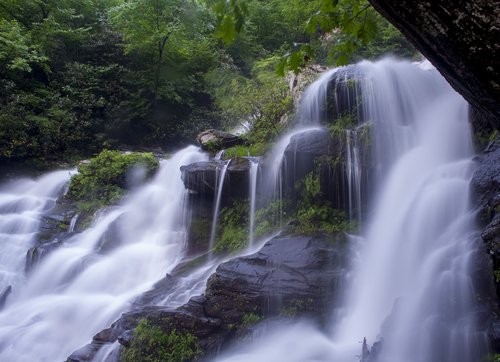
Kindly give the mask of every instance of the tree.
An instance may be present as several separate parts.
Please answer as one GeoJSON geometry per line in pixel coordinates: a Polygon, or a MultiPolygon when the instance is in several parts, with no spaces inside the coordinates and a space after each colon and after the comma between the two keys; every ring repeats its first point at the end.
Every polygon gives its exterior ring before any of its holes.
{"type": "Polygon", "coordinates": [[[183,27],[182,17],[184,13],[186,2],[182,0],[173,0],[169,1],[157,0],[133,0],[124,3],[111,10],[111,15],[112,21],[116,28],[122,35],[126,42],[125,47],[126,52],[139,54],[142,56],[152,56],[155,62],[155,67],[153,80],[154,98],[157,99],[159,95],[159,91],[161,72],[164,62],[165,54],[168,42],[175,32],[179,32],[183,27]]]}

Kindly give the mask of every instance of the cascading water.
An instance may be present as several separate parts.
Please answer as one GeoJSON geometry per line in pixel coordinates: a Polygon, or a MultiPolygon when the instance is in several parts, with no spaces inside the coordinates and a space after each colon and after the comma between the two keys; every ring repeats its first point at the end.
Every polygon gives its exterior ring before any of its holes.
{"type": "Polygon", "coordinates": [[[257,184],[259,165],[259,161],[251,159],[249,174],[249,200],[250,204],[249,211],[249,247],[253,246],[254,242],[255,215],[256,205],[257,184]]]}
{"type": "MultiPolygon", "coordinates": [[[[469,203],[469,182],[474,168],[471,137],[467,117],[467,104],[434,69],[429,69],[407,62],[386,59],[375,63],[363,62],[356,66],[356,80],[361,104],[359,117],[370,126],[371,148],[377,170],[376,184],[377,196],[374,201],[372,216],[362,238],[358,238],[360,251],[353,260],[353,268],[343,306],[332,320],[328,334],[308,324],[296,324],[266,335],[255,343],[218,360],[229,361],[278,361],[297,362],[320,361],[349,362],[359,361],[362,353],[362,341],[365,336],[370,344],[380,341],[377,351],[370,356],[370,361],[385,362],[467,362],[483,360],[488,351],[487,342],[475,319],[474,308],[476,304],[469,268],[477,246],[473,242],[474,225],[469,203]]],[[[356,156],[353,149],[346,157],[350,157],[351,177],[356,171],[352,164],[356,156]]],[[[324,89],[320,87],[319,99],[324,96],[324,89]]]]}
{"type": "Polygon", "coordinates": [[[356,220],[361,221],[361,181],[362,173],[359,150],[360,149],[358,132],[347,129],[345,130],[346,136],[346,162],[345,167],[348,186],[348,204],[349,218],[352,220],[356,220]]]}
{"type": "Polygon", "coordinates": [[[37,180],[24,179],[13,182],[0,188],[0,237],[1,241],[0,246],[0,293],[10,286],[14,288],[23,279],[24,275],[26,256],[26,252],[31,248],[40,223],[41,216],[55,205],[57,197],[61,194],[73,171],[54,171],[37,180]]]}
{"type": "Polygon", "coordinates": [[[182,219],[186,193],[180,174],[180,166],[193,162],[204,161],[207,157],[192,145],[174,155],[169,161],[162,161],[160,171],[151,182],[135,191],[122,203],[106,212],[87,230],[65,241],[61,247],[51,253],[33,270],[29,279],[13,293],[0,317],[0,361],[52,361],[65,360],[73,351],[89,342],[94,334],[106,327],[130,306],[130,301],[148,289],[174,267],[184,254],[186,233],[182,219]]]}
{"type": "Polygon", "coordinates": [[[219,215],[222,197],[227,170],[231,161],[224,161],[221,169],[217,168],[216,177],[216,184],[215,189],[216,195],[213,214],[209,244],[209,251],[211,252],[215,246],[217,230],[217,226],[219,215]]]}

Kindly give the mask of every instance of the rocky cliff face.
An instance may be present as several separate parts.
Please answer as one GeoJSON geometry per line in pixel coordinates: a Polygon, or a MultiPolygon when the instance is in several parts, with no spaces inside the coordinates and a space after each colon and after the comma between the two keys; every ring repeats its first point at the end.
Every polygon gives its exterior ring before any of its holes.
{"type": "Polygon", "coordinates": [[[422,53],[427,59],[431,61],[452,86],[475,108],[479,110],[487,119],[491,128],[500,128],[500,1],[496,0],[455,1],[450,0],[368,0],[374,7],[378,11],[401,31],[422,53]]]}
{"type": "Polygon", "coordinates": [[[180,276],[175,272],[157,283],[151,292],[136,303],[133,311],[124,314],[110,327],[98,333],[90,344],[73,353],[67,362],[76,362],[91,361],[99,349],[118,340],[124,349],[131,348],[135,328],[141,319],[146,319],[167,334],[175,331],[182,334],[189,333],[195,337],[201,353],[200,359],[214,354],[232,343],[240,341],[252,334],[259,321],[272,317],[282,320],[304,316],[315,317],[319,323],[326,321],[332,303],[336,302],[344,280],[348,249],[345,233],[327,235],[323,234],[312,236],[280,236],[270,240],[257,253],[233,259],[219,265],[216,271],[208,280],[205,294],[191,298],[187,303],[177,308],[154,306],[155,296],[167,295],[180,276]]]}

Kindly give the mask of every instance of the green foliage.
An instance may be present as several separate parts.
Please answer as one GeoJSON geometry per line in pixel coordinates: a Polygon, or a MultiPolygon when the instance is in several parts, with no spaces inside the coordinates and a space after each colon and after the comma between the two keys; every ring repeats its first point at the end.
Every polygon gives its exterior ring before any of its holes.
{"type": "Polygon", "coordinates": [[[87,163],[81,164],[78,168],[79,173],[72,177],[68,192],[67,197],[76,202],[78,207],[83,211],[90,212],[97,210],[97,209],[115,202],[122,196],[127,188],[127,177],[130,171],[136,167],[143,167],[147,176],[150,176],[160,165],[152,153],[134,153],[124,154],[117,151],[109,151],[105,150],[87,163]]]}
{"type": "MultiPolygon", "coordinates": [[[[220,7],[219,11],[224,15],[219,16],[219,22],[224,17],[235,17],[232,9],[248,2],[249,11],[246,16],[247,22],[239,20],[244,26],[239,30],[235,27],[226,30],[229,34],[221,33],[219,37],[225,37],[228,41],[238,39],[239,34],[245,33],[247,27],[252,29],[258,36],[259,44],[272,51],[284,46],[287,51],[277,66],[278,73],[284,75],[287,69],[297,73],[315,57],[322,61],[327,61],[336,65],[345,65],[352,61],[367,58],[379,57],[388,52],[403,56],[415,56],[416,51],[397,30],[378,14],[370,5],[367,0],[317,0],[309,1],[305,4],[297,0],[292,1],[270,0],[264,5],[257,0],[239,1],[234,0],[227,4],[226,8],[220,7]],[[288,36],[281,32],[288,32],[288,36]],[[270,32],[269,26],[273,28],[270,32]]],[[[231,20],[224,19],[226,23],[230,24],[231,20]]]]}
{"type": "Polygon", "coordinates": [[[293,107],[292,99],[286,82],[275,74],[274,69],[278,57],[270,57],[256,62],[252,70],[252,78],[248,78],[241,75],[235,70],[234,66],[229,68],[221,68],[209,74],[208,78],[215,89],[215,99],[227,118],[232,120],[232,126],[250,120],[251,124],[251,130],[246,136],[251,143],[265,143],[273,139],[283,130],[285,116],[290,113],[293,107]]]}
{"type": "Polygon", "coordinates": [[[495,278],[496,283],[500,283],[500,269],[495,269],[493,273],[495,278]]]}
{"type": "Polygon", "coordinates": [[[262,318],[258,315],[254,313],[247,313],[243,315],[243,316],[241,324],[243,326],[251,326],[259,322],[262,318]]]}
{"type": "Polygon", "coordinates": [[[248,146],[242,145],[235,146],[230,148],[226,149],[223,155],[223,159],[229,159],[237,157],[256,156],[261,156],[269,149],[269,144],[259,143],[253,143],[248,146]]]}
{"type": "Polygon", "coordinates": [[[280,314],[287,317],[297,317],[301,312],[308,311],[312,311],[313,302],[314,301],[310,298],[306,299],[295,299],[290,302],[286,307],[281,310],[280,314]]]}
{"type": "Polygon", "coordinates": [[[268,206],[256,210],[255,217],[255,225],[254,236],[259,237],[269,235],[276,231],[281,227],[287,222],[289,221],[292,214],[290,211],[290,203],[286,200],[276,200],[266,205],[268,206]]]}
{"type": "Polygon", "coordinates": [[[238,201],[233,201],[233,205],[222,209],[220,215],[220,221],[218,226],[220,238],[218,237],[215,248],[216,252],[235,252],[245,247],[248,240],[248,202],[238,201]]]}
{"type": "Polygon", "coordinates": [[[295,223],[292,223],[291,228],[292,233],[308,234],[320,232],[332,233],[344,231],[353,231],[357,228],[354,222],[348,221],[344,211],[332,208],[330,202],[323,199],[323,195],[319,178],[314,171],[305,177],[304,181],[299,181],[296,186],[296,192],[300,193],[300,198],[297,204],[295,216],[295,223]]]}
{"type": "Polygon", "coordinates": [[[46,69],[46,63],[48,59],[41,51],[41,50],[32,40],[29,33],[20,25],[18,21],[14,20],[9,21],[5,19],[0,19],[0,74],[14,71],[27,72],[31,72],[34,65],[46,69]]]}
{"type": "MultiPolygon", "coordinates": [[[[400,33],[379,17],[364,0],[288,0],[204,0],[128,0],[2,0],[0,7],[0,160],[69,158],[77,154],[90,155],[108,147],[120,145],[139,145],[176,147],[192,141],[197,133],[206,128],[232,127],[247,120],[253,125],[248,137],[250,154],[259,153],[257,145],[270,142],[286,127],[287,117],[292,112],[292,99],[286,82],[275,74],[275,68],[298,70],[314,57],[316,61],[342,63],[362,57],[374,57],[388,50],[397,54],[412,54],[400,33]]],[[[230,151],[240,155],[245,149],[230,151]]]]}
{"type": "Polygon", "coordinates": [[[200,352],[196,337],[188,333],[179,333],[173,330],[168,334],[158,327],[149,323],[147,319],[141,319],[138,324],[134,332],[130,347],[123,349],[120,356],[123,362],[135,362],[139,361],[148,362],[182,362],[191,360],[199,354],[200,352]]]}
{"type": "Polygon", "coordinates": [[[487,357],[487,361],[496,362],[500,362],[500,354],[492,354],[494,355],[490,355],[487,357]]]}
{"type": "Polygon", "coordinates": [[[347,129],[352,129],[358,124],[358,120],[356,112],[345,112],[338,116],[333,122],[328,125],[329,130],[335,135],[343,135],[347,129]]]}

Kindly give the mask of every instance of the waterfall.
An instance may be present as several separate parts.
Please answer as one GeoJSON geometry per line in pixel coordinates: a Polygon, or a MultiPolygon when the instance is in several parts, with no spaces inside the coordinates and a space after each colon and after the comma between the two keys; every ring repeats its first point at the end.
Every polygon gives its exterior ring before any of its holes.
{"type": "MultiPolygon", "coordinates": [[[[435,69],[403,61],[385,59],[377,62],[362,62],[356,66],[355,79],[358,84],[354,92],[358,99],[349,99],[349,103],[360,102],[357,120],[369,123],[373,161],[377,169],[374,188],[376,192],[367,226],[356,242],[357,246],[342,307],[333,316],[327,332],[304,322],[265,332],[254,344],[244,346],[216,360],[223,361],[358,362],[362,354],[362,341],[366,337],[369,346],[379,341],[369,361],[384,362],[468,362],[482,360],[488,352],[487,341],[477,322],[475,313],[476,301],[470,269],[476,251],[474,222],[469,201],[469,181],[474,170],[472,140],[467,117],[467,103],[452,89],[435,69]]],[[[354,134],[347,133],[348,142],[353,147],[346,153],[351,205],[359,192],[352,176],[357,172],[354,134]]],[[[322,85],[311,87],[317,94],[320,109],[326,92],[322,85]]],[[[339,71],[330,71],[325,77],[331,76],[339,71]]],[[[314,97],[308,93],[309,103],[314,97]]],[[[320,78],[321,85],[328,81],[320,78]]]]}
{"type": "Polygon", "coordinates": [[[214,206],[209,245],[209,250],[211,253],[215,246],[217,230],[217,226],[220,210],[222,195],[225,180],[228,167],[231,161],[230,160],[223,163],[221,170],[217,166],[216,175],[216,181],[215,190],[216,196],[214,206]]]}
{"type": "Polygon", "coordinates": [[[358,131],[354,130],[345,129],[346,139],[346,162],[345,166],[346,170],[348,186],[348,204],[349,218],[352,220],[361,220],[361,174],[362,172],[360,162],[358,131]]]}
{"type": "Polygon", "coordinates": [[[65,170],[52,172],[36,180],[22,179],[0,187],[0,237],[2,241],[0,245],[0,293],[10,286],[15,287],[24,277],[26,253],[32,246],[43,214],[54,206],[57,198],[63,191],[73,171],[65,170]]]}
{"type": "Polygon", "coordinates": [[[476,329],[474,315],[474,292],[468,270],[475,247],[472,236],[474,230],[473,219],[469,204],[469,183],[473,170],[473,149],[467,115],[467,104],[443,79],[434,69],[424,70],[415,64],[386,60],[377,63],[363,62],[358,66],[366,78],[361,83],[364,107],[364,118],[373,122],[371,133],[375,149],[374,157],[381,170],[375,212],[367,230],[363,247],[355,271],[344,317],[337,327],[335,333],[338,343],[348,344],[366,337],[369,343],[382,339],[380,360],[421,362],[442,361],[476,361],[484,350],[484,339],[476,329]]]}
{"type": "Polygon", "coordinates": [[[249,212],[249,247],[253,246],[254,242],[255,215],[256,205],[257,183],[257,179],[259,167],[259,161],[257,160],[251,159],[249,174],[249,199],[250,203],[249,212]]]}
{"type": "Polygon", "coordinates": [[[307,124],[318,125],[327,118],[326,104],[328,87],[332,76],[337,72],[337,68],[326,71],[318,79],[307,88],[301,98],[301,102],[299,112],[299,124],[307,124]]]}
{"type": "Polygon", "coordinates": [[[147,184],[135,190],[120,204],[104,212],[89,228],[65,241],[63,245],[48,255],[35,268],[26,282],[15,291],[0,315],[0,361],[63,361],[75,350],[89,342],[94,334],[107,327],[122,313],[128,309],[132,300],[147,290],[173,268],[184,255],[186,232],[183,221],[183,209],[185,202],[186,192],[181,179],[180,165],[206,160],[207,156],[203,154],[193,145],[162,161],[158,174],[147,184]]]}

